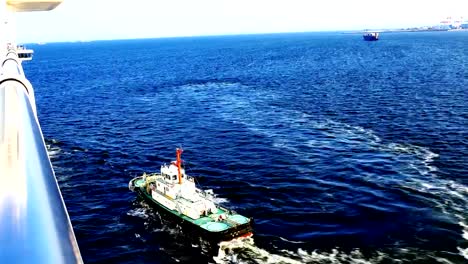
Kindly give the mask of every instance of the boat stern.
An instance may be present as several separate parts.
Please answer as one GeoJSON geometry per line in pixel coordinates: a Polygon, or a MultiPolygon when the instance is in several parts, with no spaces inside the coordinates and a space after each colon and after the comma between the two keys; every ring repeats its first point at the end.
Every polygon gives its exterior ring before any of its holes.
{"type": "Polygon", "coordinates": [[[137,188],[141,187],[145,185],[145,179],[144,181],[143,176],[138,176],[140,177],[133,178],[133,179],[129,181],[128,185],[129,191],[130,189],[133,193],[135,190],[135,188],[137,188]]]}

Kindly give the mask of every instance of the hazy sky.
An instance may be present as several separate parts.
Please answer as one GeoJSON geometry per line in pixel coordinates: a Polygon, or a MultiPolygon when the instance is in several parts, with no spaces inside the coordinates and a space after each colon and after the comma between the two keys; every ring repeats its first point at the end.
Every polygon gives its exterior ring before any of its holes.
{"type": "Polygon", "coordinates": [[[352,30],[407,27],[439,24],[440,20],[448,16],[464,16],[468,20],[468,0],[339,0],[316,1],[312,0],[126,0],[66,0],[52,12],[16,13],[17,35],[18,42],[39,42],[141,38],[253,33],[318,31],[339,30],[352,30]]]}

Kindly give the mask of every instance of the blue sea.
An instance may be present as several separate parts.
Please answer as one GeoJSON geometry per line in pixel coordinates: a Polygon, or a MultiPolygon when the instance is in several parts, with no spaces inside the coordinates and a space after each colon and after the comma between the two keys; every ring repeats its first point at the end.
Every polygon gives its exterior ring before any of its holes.
{"type": "Polygon", "coordinates": [[[468,32],[416,32],[412,33],[383,33],[378,42],[364,42],[361,35],[337,33],[307,33],[56,43],[28,46],[35,51],[33,62],[23,63],[25,74],[35,88],[38,115],[59,186],[69,213],[83,258],[86,263],[468,263],[468,32]],[[185,235],[183,230],[163,218],[128,189],[129,180],[146,172],[158,172],[161,164],[175,160],[175,147],[181,147],[188,174],[195,176],[201,188],[213,190],[219,203],[255,220],[253,238],[221,243],[214,254],[185,235]]]}

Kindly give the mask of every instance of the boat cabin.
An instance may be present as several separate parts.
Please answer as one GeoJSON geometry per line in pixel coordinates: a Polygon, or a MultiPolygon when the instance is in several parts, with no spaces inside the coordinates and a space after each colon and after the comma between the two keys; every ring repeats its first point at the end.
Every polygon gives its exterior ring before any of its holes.
{"type": "Polygon", "coordinates": [[[16,50],[17,52],[18,57],[21,61],[32,60],[33,52],[34,51],[30,49],[26,49],[23,45],[18,45],[16,50]]]}

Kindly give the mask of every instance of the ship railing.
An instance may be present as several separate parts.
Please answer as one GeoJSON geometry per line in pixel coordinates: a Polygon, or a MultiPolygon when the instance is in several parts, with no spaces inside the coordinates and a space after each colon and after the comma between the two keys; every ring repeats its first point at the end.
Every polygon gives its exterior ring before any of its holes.
{"type": "MultiPolygon", "coordinates": [[[[83,263],[74,233],[47,151],[40,125],[37,117],[33,87],[25,77],[16,46],[8,39],[7,41],[0,39],[0,210],[0,263],[83,263]]],[[[18,9],[31,7],[36,10],[42,5],[53,1],[46,0],[38,1],[31,0],[27,1],[7,0],[7,5],[13,2],[18,9]]],[[[0,14],[1,19],[6,18],[0,14]]],[[[1,24],[6,25],[2,19],[1,24]]]]}

